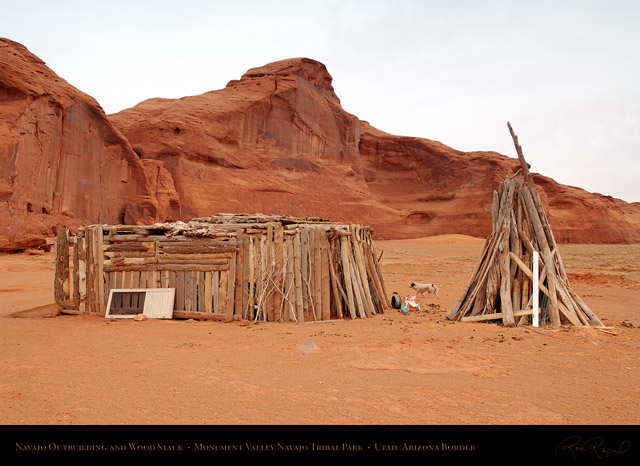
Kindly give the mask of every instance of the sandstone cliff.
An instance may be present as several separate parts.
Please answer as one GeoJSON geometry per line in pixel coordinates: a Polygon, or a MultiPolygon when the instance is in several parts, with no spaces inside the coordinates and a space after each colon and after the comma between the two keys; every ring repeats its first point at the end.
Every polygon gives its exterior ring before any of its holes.
{"type": "MultiPolygon", "coordinates": [[[[491,201],[492,193],[510,172],[515,173],[520,167],[518,160],[492,152],[458,152],[438,142],[425,139],[394,136],[375,129],[363,123],[363,134],[360,149],[369,188],[378,201],[403,213],[396,229],[411,237],[421,231],[431,235],[454,233],[483,237],[490,233],[491,223],[486,207],[491,201]]],[[[628,203],[610,196],[591,193],[579,188],[559,184],[550,178],[534,173],[533,177],[554,232],[554,236],[559,243],[640,243],[640,203],[628,203]]],[[[386,225],[377,230],[387,232],[386,225]]]]}
{"type": "MultiPolygon", "coordinates": [[[[155,219],[159,210],[170,210],[166,201],[164,206],[159,205],[155,190],[163,168],[156,163],[148,173],[128,142],[111,123],[98,103],[92,98],[76,89],[49,69],[46,64],[20,44],[6,39],[0,39],[0,249],[12,249],[11,244],[20,242],[26,233],[41,236],[50,235],[57,224],[77,225],[89,222],[122,222],[126,217],[135,219],[142,218],[151,210],[155,219]]],[[[176,194],[174,204],[179,201],[176,194]]]]}
{"type": "MultiPolygon", "coordinates": [[[[519,170],[518,160],[493,152],[460,152],[438,142],[422,138],[395,136],[379,130],[345,111],[333,89],[331,77],[322,63],[304,58],[280,61],[250,70],[239,79],[231,81],[225,89],[175,100],[152,99],[110,117],[131,143],[139,156],[162,161],[172,174],[187,217],[208,215],[213,212],[257,212],[315,216],[374,225],[377,238],[398,238],[454,233],[485,237],[491,224],[486,207],[492,200],[492,193],[509,173],[519,170]]],[[[640,206],[555,183],[550,179],[536,175],[558,242],[640,242],[640,206]]]]}
{"type": "MultiPolygon", "coordinates": [[[[486,237],[491,220],[486,208],[506,174],[519,168],[517,160],[492,152],[460,152],[433,140],[392,135],[377,129],[344,110],[332,86],[332,78],[323,64],[306,58],[289,59],[252,69],[222,89],[179,99],[150,99],[115,115],[106,115],[96,101],[69,85],[20,44],[0,38],[0,244],[14,242],[28,234],[47,235],[57,224],[78,225],[93,222],[118,223],[147,223],[211,215],[220,212],[283,214],[315,217],[374,225],[377,238],[400,238],[455,233],[486,237]]],[[[558,242],[640,242],[640,206],[557,183],[537,174],[536,179],[558,242]]]]}
{"type": "Polygon", "coordinates": [[[331,86],[331,78],[323,64],[307,59],[295,59],[275,63],[248,71],[239,81],[231,81],[225,89],[175,100],[152,99],[109,117],[127,138],[143,160],[152,159],[161,161],[171,173],[180,196],[183,214],[187,217],[208,215],[217,212],[246,212],[279,213],[300,216],[310,215],[344,221],[361,221],[364,217],[385,218],[394,213],[372,199],[360,167],[359,143],[361,138],[360,120],[343,110],[331,86]]]}

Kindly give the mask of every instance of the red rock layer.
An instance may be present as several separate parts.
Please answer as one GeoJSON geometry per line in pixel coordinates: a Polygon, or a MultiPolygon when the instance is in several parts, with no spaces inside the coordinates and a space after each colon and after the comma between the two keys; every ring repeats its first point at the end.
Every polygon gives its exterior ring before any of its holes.
{"type": "MultiPolygon", "coordinates": [[[[315,216],[374,225],[377,238],[399,238],[454,233],[485,237],[492,223],[486,207],[492,200],[492,193],[509,173],[519,170],[519,161],[493,152],[461,152],[429,139],[396,136],[380,131],[343,110],[331,84],[331,78],[323,64],[302,58],[281,61],[248,71],[240,80],[231,81],[225,89],[175,100],[152,99],[110,117],[142,157],[161,160],[172,174],[181,197],[184,216],[200,216],[222,211],[274,213],[315,216]]],[[[549,179],[537,176],[558,242],[640,242],[640,207],[578,189],[560,185],[549,179]]]]}
{"type": "Polygon", "coordinates": [[[343,110],[331,84],[331,78],[323,64],[307,59],[291,59],[250,70],[239,80],[231,81],[225,89],[175,100],[152,99],[109,117],[131,143],[135,151],[144,159],[160,160],[171,173],[180,196],[184,218],[222,212],[253,212],[286,214],[300,216],[318,216],[335,220],[357,222],[365,218],[396,218],[396,213],[372,199],[360,167],[359,143],[361,138],[360,120],[343,110]]]}
{"type": "MultiPolygon", "coordinates": [[[[133,151],[129,143],[111,123],[100,106],[94,99],[74,88],[48,68],[45,63],[21,45],[7,39],[0,39],[0,240],[4,243],[20,244],[19,239],[26,234],[48,235],[56,224],[78,225],[90,222],[122,222],[126,216],[136,220],[147,207],[140,208],[140,199],[154,206],[154,214],[161,210],[154,192],[150,192],[155,180],[149,177],[142,162],[133,151]]],[[[162,167],[154,166],[152,172],[157,179],[162,167]]],[[[178,217],[175,204],[172,208],[164,207],[178,217]]]]}
{"type": "MultiPolygon", "coordinates": [[[[424,139],[394,136],[375,129],[362,122],[363,132],[360,149],[369,189],[378,201],[403,213],[403,218],[395,225],[378,225],[378,234],[391,237],[395,232],[403,237],[419,235],[421,231],[426,236],[450,233],[484,237],[490,233],[491,218],[486,208],[492,201],[492,193],[509,173],[516,173],[520,169],[519,161],[493,152],[459,152],[437,142],[424,139]]],[[[629,203],[607,196],[590,193],[582,189],[559,184],[550,178],[534,173],[534,179],[557,242],[562,243],[640,243],[640,203],[629,203]]]]}
{"type": "MultiPolygon", "coordinates": [[[[431,140],[386,134],[345,111],[334,91],[331,77],[323,63],[304,58],[284,60],[251,70],[222,89],[179,99],[150,99],[108,118],[94,100],[67,84],[18,43],[0,39],[0,61],[0,245],[26,232],[42,233],[60,223],[147,223],[212,215],[219,212],[280,214],[315,217],[374,225],[377,238],[401,238],[455,233],[486,237],[491,221],[486,206],[491,203],[493,192],[509,173],[519,169],[518,161],[493,152],[461,152],[431,140]]],[[[640,242],[640,206],[559,184],[538,174],[536,178],[558,242],[640,242]]]]}

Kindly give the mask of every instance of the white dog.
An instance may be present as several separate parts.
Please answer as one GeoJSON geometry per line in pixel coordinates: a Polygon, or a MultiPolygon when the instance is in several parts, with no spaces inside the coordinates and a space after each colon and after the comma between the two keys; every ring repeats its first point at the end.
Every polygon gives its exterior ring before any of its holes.
{"type": "Polygon", "coordinates": [[[439,288],[434,284],[429,284],[411,283],[410,287],[416,290],[417,294],[425,296],[424,295],[425,291],[429,295],[433,292],[437,297],[439,288]]]}

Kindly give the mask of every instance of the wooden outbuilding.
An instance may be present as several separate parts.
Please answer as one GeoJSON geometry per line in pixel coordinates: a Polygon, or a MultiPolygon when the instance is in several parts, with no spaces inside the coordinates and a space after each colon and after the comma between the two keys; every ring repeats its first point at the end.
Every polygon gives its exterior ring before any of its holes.
{"type": "Polygon", "coordinates": [[[170,317],[229,321],[241,319],[267,321],[316,322],[347,318],[366,318],[388,310],[385,287],[368,226],[332,222],[316,218],[299,218],[284,216],[219,214],[189,221],[139,226],[113,225],[92,225],[81,228],[72,237],[66,228],[59,228],[56,244],[56,267],[55,292],[56,301],[71,313],[87,313],[110,317],[129,312],[136,315],[142,313],[144,296],[154,290],[172,290],[170,317]]]}

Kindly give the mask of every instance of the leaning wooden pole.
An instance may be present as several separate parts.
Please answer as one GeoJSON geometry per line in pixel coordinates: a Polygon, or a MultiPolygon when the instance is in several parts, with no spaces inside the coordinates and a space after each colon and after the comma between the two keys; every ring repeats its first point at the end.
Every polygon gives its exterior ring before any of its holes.
{"type": "Polygon", "coordinates": [[[507,123],[510,131],[522,169],[526,183],[528,187],[532,203],[528,203],[529,199],[525,193],[525,199],[535,232],[539,241],[547,272],[549,287],[550,297],[549,315],[551,324],[555,326],[560,326],[560,319],[558,307],[556,287],[556,274],[555,267],[552,257],[550,245],[554,243],[553,234],[549,239],[550,228],[544,228],[544,220],[545,216],[541,201],[530,172],[521,147],[510,123],[507,123]]]}

